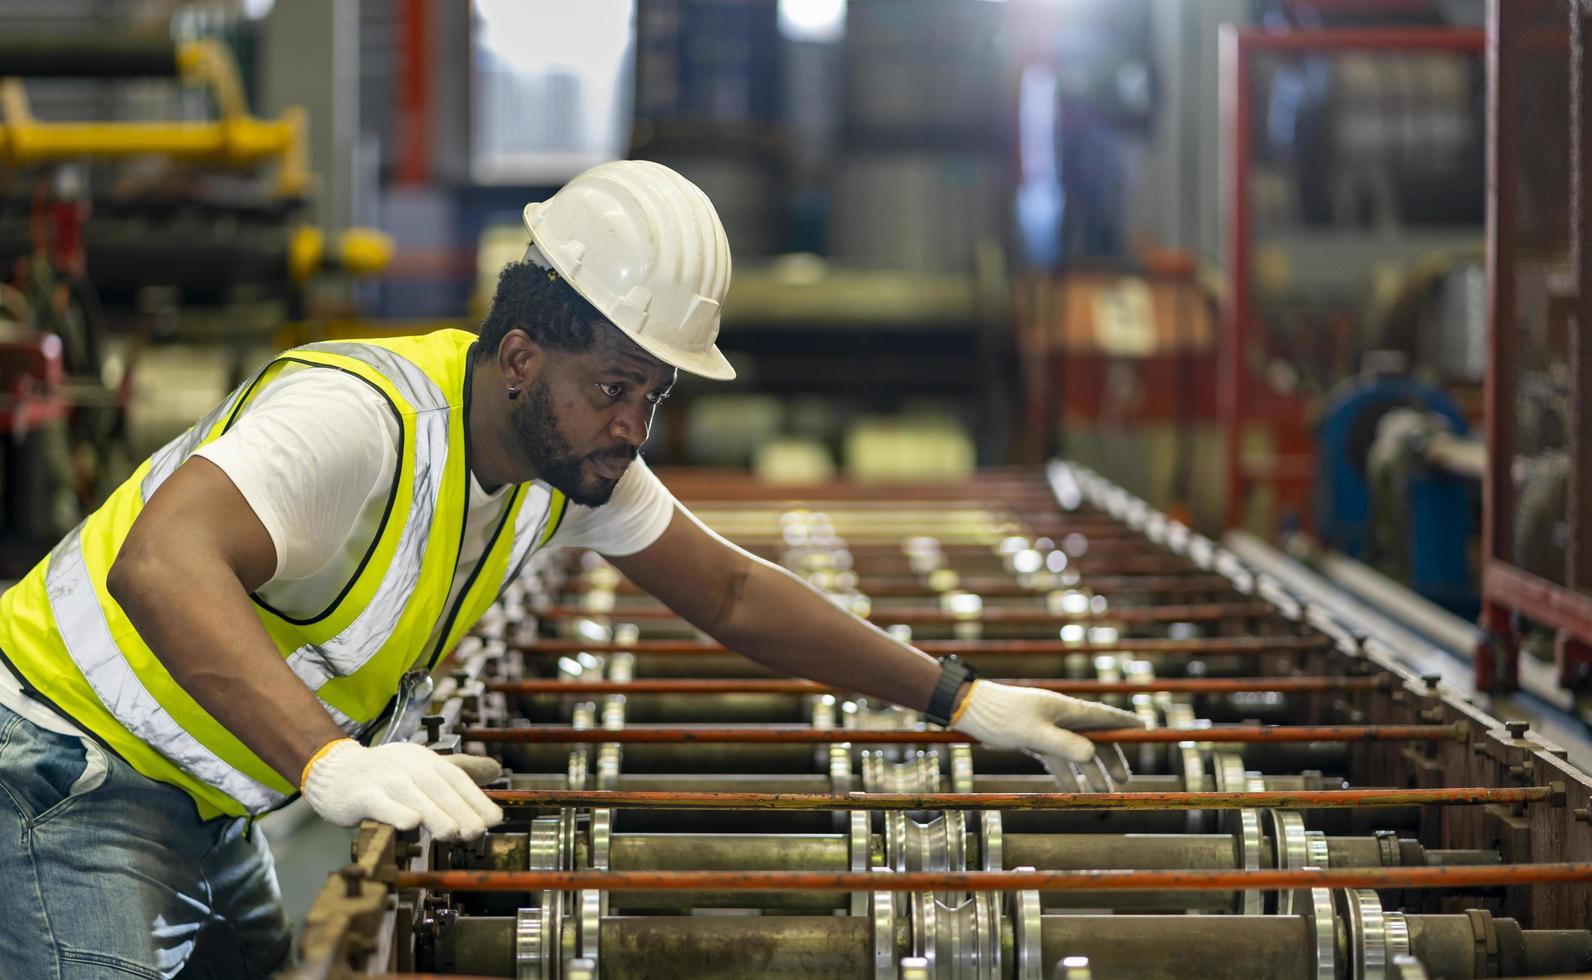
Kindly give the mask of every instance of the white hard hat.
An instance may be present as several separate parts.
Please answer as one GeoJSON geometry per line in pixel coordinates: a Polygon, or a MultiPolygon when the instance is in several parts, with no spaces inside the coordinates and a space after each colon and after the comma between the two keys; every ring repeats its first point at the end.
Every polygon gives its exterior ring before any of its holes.
{"type": "Polygon", "coordinates": [[[722,381],[735,377],[735,371],[715,345],[723,302],[731,279],[731,259],[726,234],[711,202],[699,188],[665,165],[645,161],[617,161],[600,164],[576,176],[547,201],[527,204],[522,215],[533,244],[550,266],[618,328],[650,354],[684,371],[722,381]]]}

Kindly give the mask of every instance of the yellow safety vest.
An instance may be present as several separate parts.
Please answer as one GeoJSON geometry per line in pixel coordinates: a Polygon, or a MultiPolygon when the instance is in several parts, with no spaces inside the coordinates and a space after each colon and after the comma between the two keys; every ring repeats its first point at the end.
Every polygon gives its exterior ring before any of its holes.
{"type": "Polygon", "coordinates": [[[517,486],[475,570],[450,608],[445,608],[458,562],[469,495],[468,364],[473,334],[445,329],[425,336],[356,343],[328,342],[293,349],[277,357],[197,424],[150,457],[93,513],[20,582],[0,596],[0,651],[27,688],[105,743],[145,776],[181,787],[194,797],[201,816],[259,814],[285,802],[297,789],[230,733],[174,681],[106,590],[106,575],[147,499],[196,449],[226,432],[244,409],[290,365],[344,371],[379,392],[400,425],[398,461],[383,520],[363,561],[329,607],[308,618],[293,618],[254,597],[255,612],[286,661],[351,737],[364,735],[392,701],[401,675],[416,665],[429,667],[478,620],[529,556],[550,539],[565,512],[565,496],[540,482],[517,486]]]}

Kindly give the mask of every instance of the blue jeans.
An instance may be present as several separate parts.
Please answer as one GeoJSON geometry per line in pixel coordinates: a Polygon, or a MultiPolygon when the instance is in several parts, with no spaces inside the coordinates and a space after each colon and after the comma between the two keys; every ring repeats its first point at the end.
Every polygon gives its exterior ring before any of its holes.
{"type": "Polygon", "coordinates": [[[22,980],[73,980],[77,978],[264,977],[288,963],[292,932],[283,911],[272,858],[261,833],[246,834],[246,821],[227,817],[200,822],[191,797],[177,788],[148,779],[98,745],[44,730],[0,705],[0,976],[22,980]]]}

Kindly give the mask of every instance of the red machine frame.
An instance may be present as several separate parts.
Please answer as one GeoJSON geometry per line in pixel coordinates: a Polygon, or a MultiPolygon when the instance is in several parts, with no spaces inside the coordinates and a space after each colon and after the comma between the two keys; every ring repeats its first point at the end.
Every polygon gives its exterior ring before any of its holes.
{"type": "Polygon", "coordinates": [[[1585,468],[1592,432],[1592,253],[1583,237],[1592,217],[1592,100],[1592,71],[1586,63],[1592,41],[1592,21],[1584,4],[1490,0],[1488,7],[1488,129],[1487,250],[1489,361],[1485,393],[1488,464],[1484,485],[1484,508],[1481,624],[1490,636],[1474,653],[1475,683],[1479,690],[1505,692],[1519,687],[1518,657],[1522,618],[1557,631],[1555,649],[1560,683],[1566,687],[1586,686],[1583,677],[1592,666],[1592,548],[1585,536],[1592,531],[1592,491],[1585,468]],[[1514,467],[1517,401],[1515,382],[1519,338],[1512,312],[1517,301],[1514,274],[1518,262],[1515,188],[1519,171],[1523,128],[1509,103],[1520,81],[1520,62],[1548,51],[1562,52],[1569,62],[1569,268],[1551,288],[1567,306],[1569,377],[1566,448],[1569,454],[1565,585],[1559,585],[1525,570],[1509,558],[1508,536],[1515,513],[1514,467]],[[1541,28],[1541,18],[1556,7],[1564,7],[1563,31],[1541,28]]]}
{"type": "Polygon", "coordinates": [[[1218,416],[1222,427],[1227,491],[1226,526],[1240,525],[1250,487],[1269,484],[1288,489],[1278,499],[1293,503],[1307,523],[1314,470],[1302,404],[1262,386],[1257,390],[1244,360],[1256,321],[1251,292],[1252,252],[1250,184],[1253,59],[1259,52],[1432,51],[1483,52],[1487,35],[1481,30],[1438,28],[1343,29],[1281,33],[1228,28],[1221,37],[1221,101],[1223,122],[1230,158],[1227,170],[1226,295],[1222,312],[1223,334],[1218,363],[1218,416]],[[1244,431],[1253,422],[1273,423],[1278,432],[1280,453],[1266,460],[1246,459],[1241,447],[1244,431]]]}

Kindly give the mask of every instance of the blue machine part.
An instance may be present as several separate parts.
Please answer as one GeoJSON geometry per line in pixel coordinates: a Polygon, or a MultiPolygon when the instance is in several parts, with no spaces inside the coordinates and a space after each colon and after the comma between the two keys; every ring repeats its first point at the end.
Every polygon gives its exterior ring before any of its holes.
{"type": "Polygon", "coordinates": [[[1478,580],[1471,570],[1469,542],[1476,527],[1474,499],[1479,487],[1472,481],[1433,469],[1426,469],[1412,476],[1408,483],[1410,526],[1407,553],[1409,584],[1415,591],[1466,620],[1474,621],[1479,612],[1478,580]]]}
{"type": "MultiPolygon", "coordinates": [[[[1315,500],[1317,532],[1325,543],[1343,553],[1363,561],[1367,556],[1370,497],[1366,468],[1368,455],[1382,417],[1395,408],[1417,408],[1436,413],[1448,421],[1456,435],[1465,435],[1469,425],[1448,396],[1437,388],[1406,376],[1356,378],[1340,387],[1327,402],[1319,427],[1315,500]]],[[[1432,480],[1411,503],[1412,520],[1418,529],[1429,520],[1453,521],[1456,515],[1467,515],[1467,489],[1461,480],[1432,480]]],[[[1463,574],[1466,567],[1463,550],[1466,535],[1453,533],[1456,527],[1469,527],[1469,518],[1436,525],[1447,530],[1415,535],[1424,540],[1446,538],[1460,547],[1460,562],[1446,571],[1463,574]]],[[[1452,560],[1418,548],[1411,556],[1411,572],[1430,563],[1452,560]]]]}

